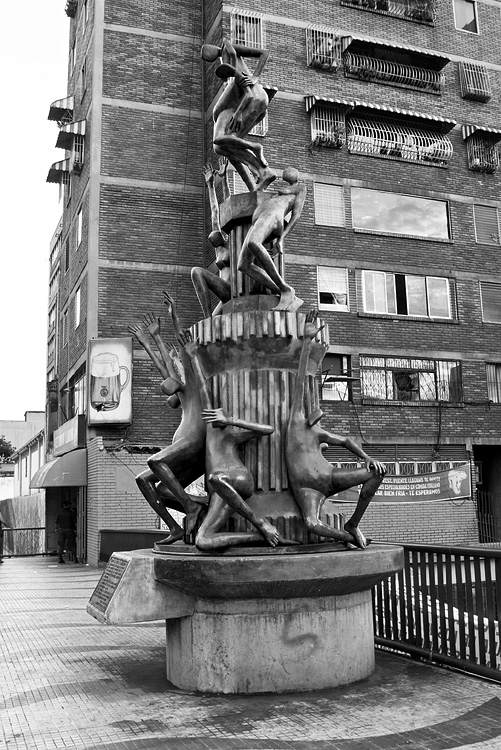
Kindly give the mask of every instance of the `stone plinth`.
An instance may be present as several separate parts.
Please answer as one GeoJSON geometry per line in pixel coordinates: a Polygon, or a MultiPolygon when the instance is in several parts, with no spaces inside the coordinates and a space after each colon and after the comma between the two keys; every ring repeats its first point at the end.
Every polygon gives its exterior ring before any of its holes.
{"type": "Polygon", "coordinates": [[[359,680],[371,674],[374,668],[374,642],[372,618],[371,587],[403,568],[403,550],[398,547],[375,544],[363,551],[340,549],[338,544],[303,545],[298,547],[233,549],[221,554],[202,553],[190,546],[178,542],[160,554],[148,550],[114,553],[88,605],[88,612],[103,623],[118,624],[166,618],[167,657],[166,662],[167,678],[180,689],[212,693],[286,692],[327,688],[359,680]]]}

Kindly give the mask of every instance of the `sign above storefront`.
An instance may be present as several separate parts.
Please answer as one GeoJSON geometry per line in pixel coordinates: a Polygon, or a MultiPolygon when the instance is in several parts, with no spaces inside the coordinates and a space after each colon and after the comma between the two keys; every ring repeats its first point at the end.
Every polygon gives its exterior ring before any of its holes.
{"type": "Polygon", "coordinates": [[[85,415],[77,415],[65,423],[61,427],[54,431],[54,448],[53,450],[54,456],[60,456],[75,449],[85,447],[85,415]]]}

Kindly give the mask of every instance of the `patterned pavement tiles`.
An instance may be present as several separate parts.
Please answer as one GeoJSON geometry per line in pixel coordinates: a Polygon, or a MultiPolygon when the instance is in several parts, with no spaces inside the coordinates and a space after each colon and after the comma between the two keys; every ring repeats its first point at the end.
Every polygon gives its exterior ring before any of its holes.
{"type": "Polygon", "coordinates": [[[103,570],[72,564],[60,566],[51,558],[7,559],[0,567],[0,750],[53,750],[57,748],[86,750],[501,750],[501,685],[378,651],[376,672],[369,678],[350,686],[311,693],[281,695],[217,696],[185,693],[172,686],[165,679],[164,622],[124,627],[101,626],[85,612],[85,606],[103,570]]]}

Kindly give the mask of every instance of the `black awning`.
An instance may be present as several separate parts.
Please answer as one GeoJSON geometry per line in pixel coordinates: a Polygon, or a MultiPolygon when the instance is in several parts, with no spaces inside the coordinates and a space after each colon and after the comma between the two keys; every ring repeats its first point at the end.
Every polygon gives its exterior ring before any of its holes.
{"type": "Polygon", "coordinates": [[[73,119],[74,97],[71,95],[68,97],[55,101],[50,105],[48,119],[59,122],[62,121],[70,121],[73,119]]]}
{"type": "Polygon", "coordinates": [[[70,168],[70,159],[66,159],[52,164],[47,175],[46,182],[60,184],[63,182],[67,175],[69,176],[70,168]]]}
{"type": "Polygon", "coordinates": [[[33,476],[30,483],[30,489],[38,489],[54,487],[83,486],[87,486],[87,473],[86,448],[75,450],[52,460],[43,465],[33,476]]]}
{"type": "Polygon", "coordinates": [[[85,119],[80,121],[68,123],[61,126],[56,143],[56,147],[66,149],[71,149],[73,144],[74,137],[77,135],[85,136],[86,123],[85,119]]]}

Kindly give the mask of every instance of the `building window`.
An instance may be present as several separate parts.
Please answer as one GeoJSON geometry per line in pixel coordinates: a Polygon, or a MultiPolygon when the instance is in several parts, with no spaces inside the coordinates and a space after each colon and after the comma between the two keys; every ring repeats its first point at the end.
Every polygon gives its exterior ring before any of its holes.
{"type": "Polygon", "coordinates": [[[333,30],[322,27],[314,26],[306,29],[306,40],[307,66],[326,70],[332,72],[336,72],[341,60],[341,39],[333,30]]]}
{"type": "Polygon", "coordinates": [[[78,288],[75,293],[74,302],[74,325],[75,331],[79,327],[81,320],[81,290],[82,289],[78,288]]]}
{"type": "Polygon", "coordinates": [[[487,67],[483,65],[460,61],[459,66],[460,84],[461,96],[465,99],[483,102],[489,101],[491,97],[491,87],[487,67]]]}
{"type": "Polygon", "coordinates": [[[85,413],[86,378],[85,373],[85,368],[83,367],[70,379],[68,393],[68,418],[71,418],[77,415],[85,413]]]}
{"type": "Polygon", "coordinates": [[[78,4],[77,0],[67,0],[66,2],[65,11],[66,15],[71,18],[74,18],[75,16],[78,4]]]}
{"type": "Polygon", "coordinates": [[[311,141],[313,145],[334,148],[341,148],[346,143],[345,107],[341,106],[320,104],[318,103],[312,107],[310,120],[311,128],[311,141]]]}
{"type": "Polygon", "coordinates": [[[83,17],[84,29],[86,25],[87,25],[89,17],[89,5],[88,0],[84,0],[83,5],[83,17]]]}
{"type": "Polygon", "coordinates": [[[470,170],[485,173],[492,174],[496,172],[499,166],[499,156],[497,144],[500,138],[501,132],[496,133],[492,133],[463,126],[463,137],[466,141],[467,154],[468,158],[468,166],[470,170]]]}
{"type": "Polygon", "coordinates": [[[268,129],[268,113],[266,113],[262,120],[258,123],[249,131],[249,135],[257,136],[262,137],[266,136],[268,129]]]}
{"type": "Polygon", "coordinates": [[[341,0],[341,5],[353,7],[360,9],[393,16],[420,23],[424,23],[430,25],[434,24],[434,9],[435,5],[432,0],[399,0],[341,0]]]}
{"type": "Polygon", "coordinates": [[[453,146],[448,137],[439,133],[435,130],[415,126],[405,122],[388,119],[377,116],[367,116],[363,117],[350,117],[347,122],[347,143],[349,152],[428,164],[426,165],[445,167],[453,156],[453,146]]]}
{"type": "Polygon", "coordinates": [[[74,41],[71,46],[70,48],[69,55],[69,75],[71,76],[73,72],[76,62],[76,42],[74,41]]]}
{"type": "Polygon", "coordinates": [[[70,245],[69,238],[67,238],[65,244],[65,273],[69,270],[70,260],[70,245]]]}
{"type": "Polygon", "coordinates": [[[500,236],[499,211],[496,207],[474,204],[473,208],[476,242],[482,244],[499,245],[501,241],[500,236]]]}
{"type": "Polygon", "coordinates": [[[327,353],[322,362],[322,374],[321,391],[323,400],[346,401],[352,400],[351,387],[351,362],[350,357],[343,355],[327,353]]]}
{"type": "Polygon", "coordinates": [[[327,266],[317,266],[318,303],[320,310],[343,311],[348,311],[348,286],[347,269],[327,266]]]}
{"type": "Polygon", "coordinates": [[[71,171],[80,174],[84,161],[84,136],[80,134],[75,134],[73,144],[72,154],[71,161],[71,171]]]}
{"type": "Polygon", "coordinates": [[[62,321],[62,344],[64,348],[68,343],[68,315],[66,310],[63,314],[62,321]]]}
{"type": "Polygon", "coordinates": [[[342,186],[320,183],[314,183],[314,197],[315,223],[319,225],[345,227],[344,191],[342,186]]]}
{"type": "Polygon", "coordinates": [[[258,13],[236,9],[231,14],[231,43],[261,49],[265,47],[264,30],[262,15],[258,13]]]}
{"type": "Polygon", "coordinates": [[[460,366],[459,362],[453,361],[419,359],[404,357],[360,356],[362,394],[363,398],[390,401],[407,401],[418,402],[436,401],[459,402],[462,397],[460,366]]]}
{"type": "Polygon", "coordinates": [[[85,94],[87,83],[87,65],[85,60],[80,70],[80,82],[81,100],[83,99],[85,94]]]}
{"type": "Polygon", "coordinates": [[[78,248],[82,240],[83,213],[81,207],[77,213],[76,220],[76,248],[78,248]]]}
{"type": "Polygon", "coordinates": [[[486,366],[487,383],[488,395],[489,400],[497,403],[501,403],[501,363],[487,363],[486,366]]]}
{"type": "Polygon", "coordinates": [[[423,198],[415,196],[380,191],[362,188],[352,188],[351,195],[353,228],[359,230],[432,239],[448,240],[450,236],[448,205],[446,201],[423,198]]]}
{"type": "Polygon", "coordinates": [[[364,271],[362,273],[363,299],[364,311],[371,313],[393,314],[433,318],[451,319],[451,306],[449,280],[447,278],[397,274],[375,271],[364,271]]]}
{"type": "Polygon", "coordinates": [[[484,322],[501,323],[501,283],[485,282],[480,282],[480,288],[482,312],[482,318],[484,322]]]}
{"type": "Polygon", "coordinates": [[[456,29],[478,34],[478,29],[476,3],[472,0],[453,0],[455,24],[456,29]]]}

